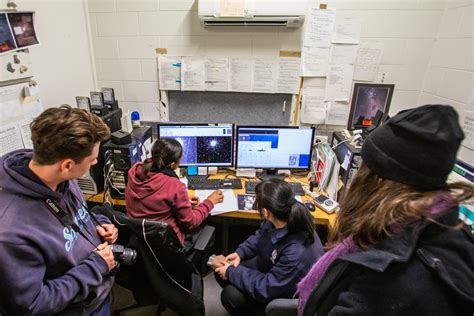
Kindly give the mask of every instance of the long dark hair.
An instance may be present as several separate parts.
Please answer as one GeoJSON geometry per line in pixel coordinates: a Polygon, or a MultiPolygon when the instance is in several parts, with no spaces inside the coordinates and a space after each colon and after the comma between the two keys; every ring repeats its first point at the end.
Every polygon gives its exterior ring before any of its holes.
{"type": "Polygon", "coordinates": [[[458,182],[446,184],[445,188],[432,191],[425,190],[409,185],[381,178],[371,171],[363,162],[360,168],[341,202],[341,208],[335,223],[334,228],[330,231],[328,239],[329,243],[328,248],[332,248],[350,236],[358,246],[364,249],[381,241],[390,235],[393,227],[403,227],[420,220],[429,217],[429,208],[439,195],[451,196],[453,206],[474,196],[474,185],[458,182]]]}
{"type": "Polygon", "coordinates": [[[289,232],[306,232],[306,237],[305,244],[312,244],[314,241],[314,227],[312,217],[309,213],[305,205],[295,200],[295,195],[290,185],[283,180],[275,179],[270,180],[259,183],[256,188],[256,195],[255,206],[262,216],[262,209],[265,208],[269,210],[277,219],[287,223],[287,228],[289,232]]]}
{"type": "Polygon", "coordinates": [[[159,138],[153,145],[151,149],[151,153],[152,155],[151,159],[146,159],[142,165],[141,172],[137,175],[139,179],[143,181],[148,178],[148,174],[153,165],[159,170],[169,167],[173,163],[177,163],[181,159],[182,153],[182,147],[180,143],[176,140],[171,138],[159,138]]]}

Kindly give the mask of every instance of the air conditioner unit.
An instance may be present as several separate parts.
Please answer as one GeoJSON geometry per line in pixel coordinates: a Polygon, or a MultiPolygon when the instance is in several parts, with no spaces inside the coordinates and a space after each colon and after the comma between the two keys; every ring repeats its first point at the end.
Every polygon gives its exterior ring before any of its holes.
{"type": "Polygon", "coordinates": [[[294,0],[290,1],[274,0],[243,0],[240,6],[237,1],[233,1],[234,7],[225,6],[226,1],[216,0],[199,0],[198,5],[198,11],[201,24],[206,27],[268,27],[297,28],[303,26],[308,0],[294,0]]]}

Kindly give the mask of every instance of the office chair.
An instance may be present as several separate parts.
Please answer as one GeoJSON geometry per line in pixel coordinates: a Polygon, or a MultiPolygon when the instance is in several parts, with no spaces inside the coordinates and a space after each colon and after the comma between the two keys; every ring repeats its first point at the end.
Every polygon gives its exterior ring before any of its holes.
{"type": "Polygon", "coordinates": [[[118,311],[117,316],[122,311],[141,306],[158,305],[157,316],[168,307],[180,315],[204,315],[203,290],[203,278],[191,260],[199,252],[205,251],[214,234],[214,228],[209,226],[204,227],[194,241],[193,247],[185,250],[172,228],[166,222],[131,218],[121,212],[115,211],[108,205],[95,207],[90,211],[107,216],[119,231],[119,239],[116,243],[124,245],[137,251],[137,259],[135,264],[130,266],[120,266],[116,273],[116,283],[132,291],[137,304],[118,311]]]}

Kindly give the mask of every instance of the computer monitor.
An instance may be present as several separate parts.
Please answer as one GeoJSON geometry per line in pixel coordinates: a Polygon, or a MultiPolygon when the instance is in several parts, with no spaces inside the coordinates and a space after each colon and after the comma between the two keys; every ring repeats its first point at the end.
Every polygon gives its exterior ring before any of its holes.
{"type": "Polygon", "coordinates": [[[374,128],[386,119],[389,111],[391,100],[393,94],[394,86],[393,84],[379,84],[359,83],[355,83],[353,93],[349,117],[347,127],[348,130],[374,128]]]}
{"type": "Polygon", "coordinates": [[[261,126],[238,126],[236,134],[237,136],[237,153],[236,164],[237,168],[253,168],[276,169],[309,169],[313,146],[314,132],[314,128],[279,127],[261,126]]]}
{"type": "Polygon", "coordinates": [[[229,167],[233,166],[233,158],[234,128],[233,124],[196,124],[168,123],[161,123],[157,125],[157,136],[160,138],[172,138],[177,140],[182,144],[183,150],[181,166],[206,166],[229,167]]]}

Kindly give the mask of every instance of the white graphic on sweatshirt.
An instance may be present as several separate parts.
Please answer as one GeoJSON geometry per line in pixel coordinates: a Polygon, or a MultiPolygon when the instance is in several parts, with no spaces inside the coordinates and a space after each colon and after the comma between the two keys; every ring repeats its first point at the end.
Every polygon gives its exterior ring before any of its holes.
{"type": "Polygon", "coordinates": [[[270,259],[273,264],[275,264],[275,262],[277,255],[277,251],[275,248],[272,252],[270,259]]]}
{"type": "MultiPolygon", "coordinates": [[[[65,244],[65,248],[67,252],[71,252],[70,251],[73,247],[78,236],[77,237],[78,233],[73,229],[70,227],[65,227],[63,230],[63,235],[66,241],[65,244]]],[[[82,206],[77,212],[78,216],[74,216],[73,220],[75,224],[79,227],[79,231],[83,229],[84,225],[86,225],[90,218],[89,214],[84,206],[82,206]]]]}

